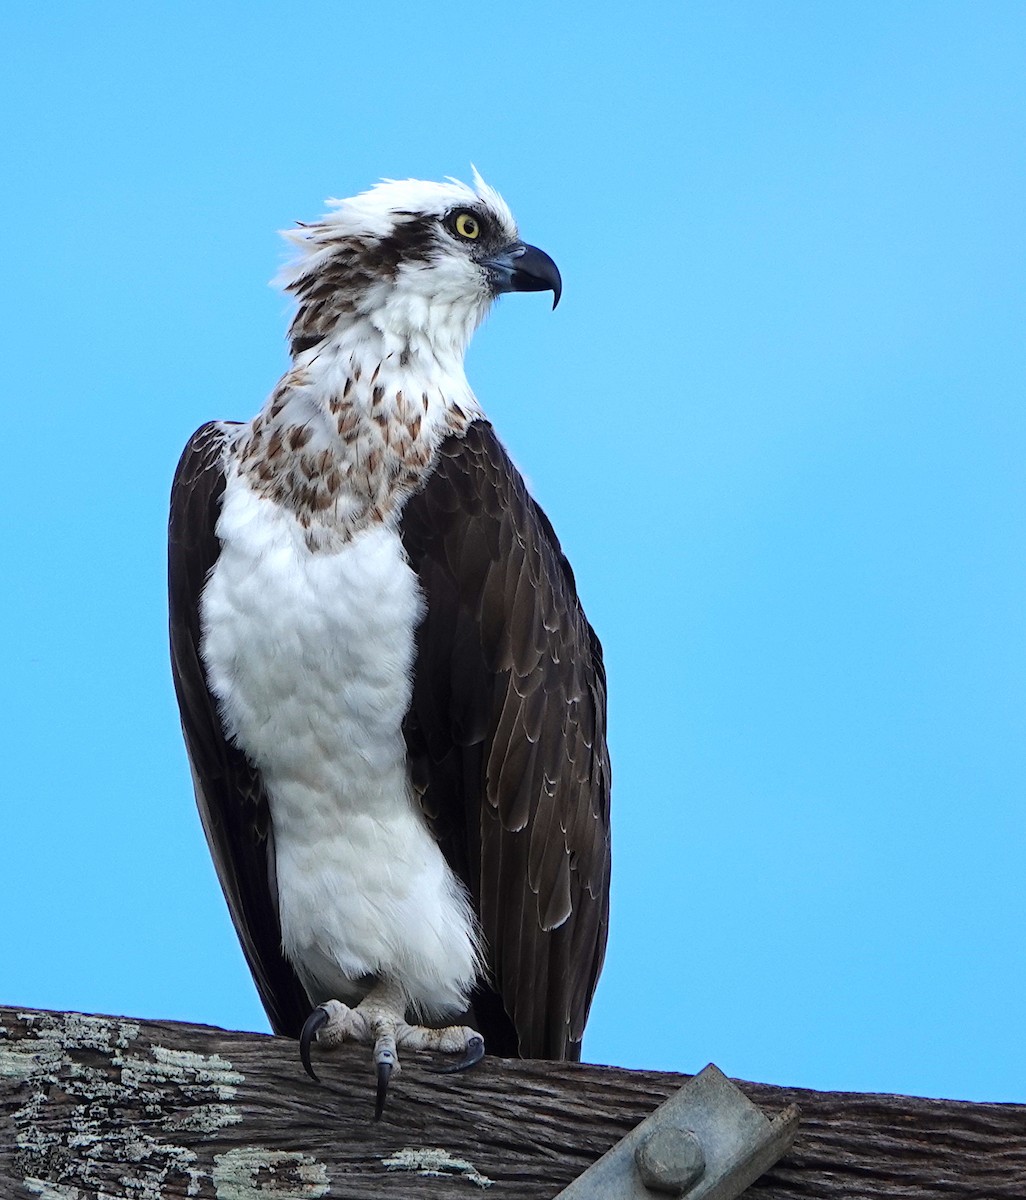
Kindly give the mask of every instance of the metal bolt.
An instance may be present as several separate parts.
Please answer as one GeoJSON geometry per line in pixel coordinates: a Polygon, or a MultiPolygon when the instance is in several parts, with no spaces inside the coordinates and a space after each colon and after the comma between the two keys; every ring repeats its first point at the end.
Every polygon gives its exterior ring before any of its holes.
{"type": "Polygon", "coordinates": [[[635,1150],[635,1162],[641,1178],[646,1187],[654,1191],[680,1197],[701,1177],[705,1169],[705,1160],[700,1142],[693,1132],[684,1128],[663,1127],[648,1135],[635,1150]]]}

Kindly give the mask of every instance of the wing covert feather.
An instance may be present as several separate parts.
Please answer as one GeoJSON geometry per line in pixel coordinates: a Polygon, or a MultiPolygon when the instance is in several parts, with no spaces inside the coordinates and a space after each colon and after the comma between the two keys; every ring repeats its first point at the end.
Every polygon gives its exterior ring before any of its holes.
{"type": "Polygon", "coordinates": [[[529,1057],[576,1058],[604,952],[608,920],[610,770],[605,741],[606,689],[601,647],[580,606],[572,573],[554,532],[487,422],[477,421],[460,437],[446,440],[427,484],[407,502],[402,521],[402,538],[428,603],[419,635],[413,702],[405,729],[413,777],[447,858],[469,888],[485,935],[491,980],[515,1032],[512,1041],[482,1023],[487,1045],[529,1057]]]}

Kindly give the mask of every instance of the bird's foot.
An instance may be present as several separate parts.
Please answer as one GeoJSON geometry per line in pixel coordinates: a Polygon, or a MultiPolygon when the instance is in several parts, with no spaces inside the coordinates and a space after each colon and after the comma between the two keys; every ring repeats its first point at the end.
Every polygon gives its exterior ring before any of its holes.
{"type": "Polygon", "coordinates": [[[315,1008],[304,1025],[300,1040],[300,1051],[303,1065],[312,1078],[317,1079],[310,1060],[310,1048],[314,1039],[328,1048],[350,1041],[372,1046],[377,1082],[375,1119],[379,1119],[383,1111],[390,1079],[402,1071],[397,1052],[400,1047],[461,1055],[457,1062],[433,1069],[436,1073],[450,1073],[466,1070],[480,1062],[484,1055],[484,1040],[477,1031],[465,1026],[433,1028],[408,1024],[405,1020],[405,1001],[398,998],[394,990],[378,986],[354,1009],[337,1000],[329,1000],[315,1008]]]}

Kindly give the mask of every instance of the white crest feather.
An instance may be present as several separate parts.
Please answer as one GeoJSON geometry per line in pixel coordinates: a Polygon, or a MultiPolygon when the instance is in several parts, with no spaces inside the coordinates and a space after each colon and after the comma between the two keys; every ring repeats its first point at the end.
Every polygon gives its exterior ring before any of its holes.
{"type": "Polygon", "coordinates": [[[436,215],[440,218],[453,208],[462,205],[485,204],[511,242],[518,238],[517,225],[509,207],[500,194],[485,181],[472,165],[474,187],[450,176],[443,182],[384,179],[366,191],[345,199],[329,198],[326,202],[330,209],[317,220],[281,231],[281,236],[300,252],[284,265],[273,282],[286,289],[300,279],[316,271],[337,247],[338,243],[348,237],[383,238],[395,227],[397,214],[422,213],[436,215]]]}

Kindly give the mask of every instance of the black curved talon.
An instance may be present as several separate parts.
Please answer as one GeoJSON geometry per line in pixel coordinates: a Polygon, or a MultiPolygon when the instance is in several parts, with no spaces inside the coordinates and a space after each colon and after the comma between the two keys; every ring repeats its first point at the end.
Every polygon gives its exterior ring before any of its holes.
{"type": "Polygon", "coordinates": [[[390,1077],[393,1070],[393,1063],[386,1061],[377,1063],[377,1085],[374,1121],[380,1120],[384,1109],[390,1077]]]}
{"type": "Polygon", "coordinates": [[[485,1054],[484,1039],[480,1036],[474,1036],[468,1040],[464,1056],[456,1063],[440,1067],[428,1068],[431,1073],[444,1074],[456,1073],[468,1070],[480,1063],[485,1054]]]}
{"type": "Polygon", "coordinates": [[[311,1044],[319,1030],[329,1022],[329,1015],[323,1006],[318,1006],[311,1013],[304,1024],[300,1038],[300,1050],[301,1060],[305,1069],[313,1080],[320,1082],[311,1065],[310,1052],[311,1044]]]}

